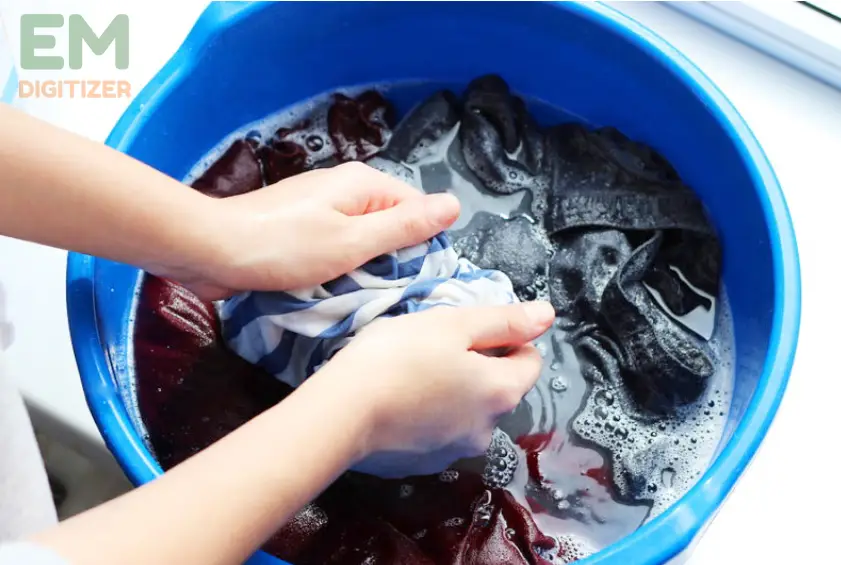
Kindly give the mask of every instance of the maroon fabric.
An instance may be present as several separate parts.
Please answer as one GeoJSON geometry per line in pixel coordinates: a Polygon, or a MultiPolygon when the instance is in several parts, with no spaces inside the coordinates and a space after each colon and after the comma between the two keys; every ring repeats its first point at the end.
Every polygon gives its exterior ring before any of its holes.
{"type": "Polygon", "coordinates": [[[305,171],[307,162],[307,150],[294,142],[278,140],[260,148],[258,154],[263,165],[264,177],[267,185],[275,183],[305,171]]]}
{"type": "Polygon", "coordinates": [[[252,191],[263,187],[263,180],[260,162],[257,156],[256,143],[250,140],[237,140],[229,148],[217,161],[212,164],[204,174],[192,183],[193,187],[210,196],[224,198],[252,191]]]}
{"type": "Polygon", "coordinates": [[[231,352],[220,346],[219,324],[212,305],[201,301],[187,290],[173,283],[147,275],[142,287],[135,331],[135,365],[137,374],[139,408],[159,461],[164,468],[169,468],[225,436],[245,422],[275,404],[290,391],[286,385],[231,352]]]}
{"type": "Polygon", "coordinates": [[[335,94],[333,103],[328,112],[327,118],[329,135],[337,151],[337,158],[341,161],[366,160],[381,150],[388,142],[395,119],[393,106],[376,91],[366,91],[354,99],[341,94],[335,94]]]}
{"type": "Polygon", "coordinates": [[[327,111],[327,131],[331,144],[325,148],[325,140],[315,134],[298,140],[300,132],[306,132],[312,125],[308,119],[289,127],[279,128],[265,144],[250,138],[237,140],[228,149],[204,174],[192,183],[193,187],[210,196],[221,198],[243,194],[280,181],[303,172],[312,167],[316,159],[339,162],[368,159],[384,148],[390,138],[395,119],[393,106],[377,91],[367,91],[354,98],[339,94],[334,95],[333,102],[327,111]]]}
{"type": "MultiPolygon", "coordinates": [[[[547,565],[539,551],[555,548],[555,541],[539,532],[530,512],[505,489],[489,489],[478,474],[462,471],[454,481],[443,481],[439,476],[419,477],[401,481],[387,480],[351,472],[346,473],[267,542],[265,550],[297,565],[547,565]]],[[[204,302],[176,284],[147,275],[142,287],[134,337],[139,406],[155,453],[162,466],[168,470],[283,399],[291,389],[227,349],[221,339],[219,322],[212,304],[204,302]]],[[[306,149],[284,138],[297,129],[279,130],[267,146],[239,140],[192,186],[210,195],[222,197],[245,193],[302,171],[306,162],[306,149]]],[[[329,135],[342,160],[368,158],[384,145],[389,135],[394,112],[380,94],[368,92],[354,100],[338,94],[328,113],[329,135]]],[[[538,452],[547,444],[550,436],[528,436],[517,441],[527,452],[532,481],[543,482],[538,452]]]]}

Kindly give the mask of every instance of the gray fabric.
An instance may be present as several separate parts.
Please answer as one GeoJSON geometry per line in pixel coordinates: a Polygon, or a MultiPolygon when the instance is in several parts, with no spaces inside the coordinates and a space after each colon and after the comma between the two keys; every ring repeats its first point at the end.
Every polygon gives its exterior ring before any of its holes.
{"type": "Polygon", "coordinates": [[[50,550],[33,544],[19,542],[5,545],[0,545],[0,565],[69,565],[64,559],[50,550]]]}
{"type": "Polygon", "coordinates": [[[3,370],[3,353],[0,348],[0,543],[21,538],[57,523],[57,517],[46,473],[31,424],[21,396],[3,370]]]}

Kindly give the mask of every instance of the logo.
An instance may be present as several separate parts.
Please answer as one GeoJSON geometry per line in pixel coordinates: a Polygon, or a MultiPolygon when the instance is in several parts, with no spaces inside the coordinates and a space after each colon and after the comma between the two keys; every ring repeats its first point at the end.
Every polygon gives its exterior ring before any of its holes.
{"type": "MultiPolygon", "coordinates": [[[[129,66],[129,17],[124,14],[117,15],[103,31],[97,33],[81,15],[73,14],[66,18],[61,14],[23,14],[20,19],[20,68],[25,71],[46,71],[83,70],[85,58],[112,56],[116,70],[126,70],[129,66]],[[67,45],[60,45],[55,34],[66,29],[67,45]]],[[[19,80],[18,93],[20,98],[40,97],[45,98],[131,98],[131,85],[129,81],[113,79],[99,80],[81,78],[73,80],[19,80]]]]}

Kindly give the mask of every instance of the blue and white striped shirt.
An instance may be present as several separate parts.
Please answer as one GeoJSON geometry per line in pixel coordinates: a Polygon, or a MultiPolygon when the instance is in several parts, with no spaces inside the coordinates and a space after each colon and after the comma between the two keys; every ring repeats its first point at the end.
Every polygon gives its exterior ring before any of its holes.
{"type": "Polygon", "coordinates": [[[224,339],[231,348],[243,358],[262,367],[291,386],[297,387],[327,361],[364,327],[376,319],[416,312],[440,305],[459,306],[500,305],[517,302],[510,280],[502,272],[480,269],[454,252],[446,235],[442,233],[427,242],[378,257],[352,272],[322,285],[292,292],[250,292],[231,298],[221,306],[224,339]]]}

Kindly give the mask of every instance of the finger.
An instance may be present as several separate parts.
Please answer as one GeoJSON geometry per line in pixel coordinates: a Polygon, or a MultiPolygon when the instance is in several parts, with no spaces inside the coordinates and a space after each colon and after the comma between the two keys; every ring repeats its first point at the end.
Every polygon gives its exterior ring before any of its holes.
{"type": "Polygon", "coordinates": [[[536,301],[502,306],[467,308],[459,309],[454,316],[458,321],[459,327],[464,331],[470,349],[477,351],[522,345],[542,335],[551,325],[555,316],[554,308],[548,302],[536,301]]]}
{"type": "Polygon", "coordinates": [[[370,258],[419,244],[437,235],[448,228],[458,218],[460,207],[457,199],[449,194],[435,194],[401,202],[391,208],[353,218],[353,223],[356,234],[354,241],[358,242],[360,252],[370,258]]]}
{"type": "Polygon", "coordinates": [[[483,365],[480,370],[489,375],[495,386],[491,401],[491,409],[496,416],[509,413],[516,408],[526,394],[534,387],[540,376],[543,364],[543,359],[536,347],[530,343],[512,350],[506,357],[494,358],[485,358],[477,361],[483,365]]]}
{"type": "Polygon", "coordinates": [[[412,186],[363,163],[355,162],[348,162],[329,169],[329,178],[325,178],[323,182],[329,183],[333,189],[329,191],[329,196],[337,210],[349,216],[361,215],[388,209],[408,200],[416,200],[423,197],[423,193],[412,186]]]}
{"type": "Polygon", "coordinates": [[[543,364],[543,359],[538,349],[532,344],[527,344],[514,350],[506,356],[495,360],[501,374],[508,380],[514,383],[520,397],[511,409],[513,409],[522,397],[534,387],[540,376],[543,364]]]}

